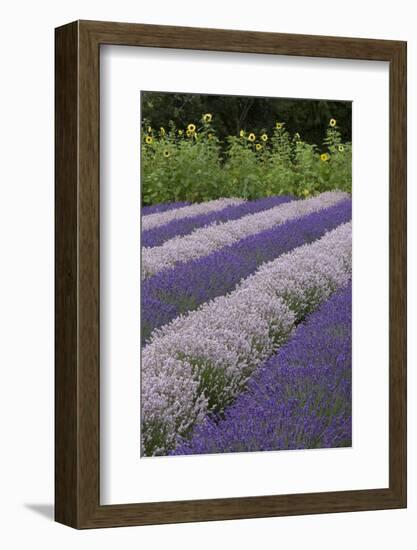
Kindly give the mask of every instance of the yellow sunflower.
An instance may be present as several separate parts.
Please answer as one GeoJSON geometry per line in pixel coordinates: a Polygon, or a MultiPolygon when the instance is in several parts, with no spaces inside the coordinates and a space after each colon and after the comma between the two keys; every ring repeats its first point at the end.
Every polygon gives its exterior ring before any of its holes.
{"type": "Polygon", "coordinates": [[[339,145],[338,148],[339,152],[344,152],[344,147],[343,145],[339,145]]]}
{"type": "Polygon", "coordinates": [[[251,133],[249,134],[247,139],[252,142],[254,142],[256,138],[255,134],[253,133],[251,133]]]}
{"type": "Polygon", "coordinates": [[[275,126],[277,130],[278,129],[279,130],[283,128],[284,123],[280,122],[276,122],[275,126]]]}
{"type": "Polygon", "coordinates": [[[262,145],[258,143],[257,143],[255,147],[257,151],[260,151],[262,149],[262,145]]]}
{"type": "Polygon", "coordinates": [[[163,156],[166,158],[167,158],[171,155],[170,154],[169,150],[164,150],[163,152],[163,156]]]}
{"type": "Polygon", "coordinates": [[[320,157],[321,161],[325,162],[329,160],[330,156],[326,153],[324,153],[320,155],[320,157]]]}
{"type": "Polygon", "coordinates": [[[204,114],[202,118],[204,123],[210,123],[212,119],[212,115],[213,114],[208,113],[204,114]]]}
{"type": "Polygon", "coordinates": [[[331,118],[329,122],[329,124],[331,127],[335,127],[336,125],[336,119],[332,118],[331,118]]]}
{"type": "Polygon", "coordinates": [[[242,128],[240,131],[240,134],[239,134],[242,139],[245,135],[245,132],[242,128]]]}
{"type": "Polygon", "coordinates": [[[268,140],[268,135],[265,133],[261,135],[261,139],[264,143],[265,142],[268,140]]]}
{"type": "Polygon", "coordinates": [[[152,137],[148,135],[147,137],[146,135],[145,142],[148,144],[152,144],[153,140],[153,138],[152,137]]]}
{"type": "Polygon", "coordinates": [[[196,126],[192,123],[187,126],[187,131],[191,132],[189,133],[194,133],[196,129],[196,126]]]}

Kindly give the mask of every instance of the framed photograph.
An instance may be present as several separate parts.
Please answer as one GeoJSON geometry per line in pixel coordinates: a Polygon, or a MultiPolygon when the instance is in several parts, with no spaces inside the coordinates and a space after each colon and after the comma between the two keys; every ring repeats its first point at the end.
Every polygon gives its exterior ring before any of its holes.
{"type": "Polygon", "coordinates": [[[406,42],[86,21],[77,21],[56,29],[56,299],[55,441],[56,521],[78,529],[400,508],[406,507],[406,42]]]}

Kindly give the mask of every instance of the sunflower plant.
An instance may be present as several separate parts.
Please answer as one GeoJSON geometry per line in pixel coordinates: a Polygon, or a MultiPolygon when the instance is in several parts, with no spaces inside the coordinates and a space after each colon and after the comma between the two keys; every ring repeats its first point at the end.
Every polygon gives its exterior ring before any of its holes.
{"type": "Polygon", "coordinates": [[[336,119],[330,119],[323,143],[319,146],[304,142],[299,131],[292,135],[287,131],[284,120],[273,122],[270,128],[253,129],[241,127],[236,136],[229,136],[221,143],[216,134],[216,117],[211,113],[203,113],[199,119],[187,121],[182,128],[170,122],[163,127],[153,129],[149,121],[143,120],[141,138],[141,161],[143,197],[144,204],[185,200],[195,202],[233,196],[251,199],[280,194],[292,194],[305,198],[326,190],[339,189],[350,192],[352,175],[351,164],[352,147],[350,143],[343,143],[336,119]]]}
{"type": "Polygon", "coordinates": [[[206,124],[199,128],[195,122],[189,122],[185,128],[178,128],[171,122],[168,130],[152,139],[151,144],[147,138],[147,132],[142,142],[142,176],[143,200],[144,204],[153,204],[159,202],[166,202],[186,200],[196,202],[208,200],[222,196],[224,185],[224,173],[221,167],[221,159],[219,143],[206,118],[206,124]]]}
{"type": "Polygon", "coordinates": [[[227,177],[228,187],[228,194],[232,196],[240,196],[244,198],[251,199],[260,197],[264,195],[264,185],[262,178],[263,168],[257,155],[256,145],[261,146],[255,143],[256,138],[254,133],[249,133],[241,137],[229,136],[225,162],[224,163],[224,170],[227,177]]]}

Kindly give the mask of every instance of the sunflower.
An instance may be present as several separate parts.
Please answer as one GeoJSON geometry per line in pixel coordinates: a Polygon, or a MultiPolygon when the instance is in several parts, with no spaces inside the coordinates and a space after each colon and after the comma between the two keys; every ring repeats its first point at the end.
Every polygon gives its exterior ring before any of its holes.
{"type": "Polygon", "coordinates": [[[187,137],[192,137],[193,133],[194,132],[192,132],[188,129],[187,128],[186,133],[187,137]]]}
{"type": "Polygon", "coordinates": [[[254,133],[250,133],[248,136],[248,140],[252,142],[254,142],[256,138],[255,134],[254,133]]]}
{"type": "Polygon", "coordinates": [[[325,162],[329,160],[330,156],[326,153],[324,153],[320,155],[320,157],[321,161],[325,162]]]}
{"type": "Polygon", "coordinates": [[[163,135],[163,137],[166,133],[165,129],[163,128],[165,127],[161,127],[160,130],[161,135],[163,135]]]}
{"type": "Polygon", "coordinates": [[[171,155],[170,154],[169,150],[164,150],[163,152],[163,156],[166,158],[167,158],[171,155]]]}
{"type": "Polygon", "coordinates": [[[280,122],[276,122],[275,126],[277,130],[278,129],[279,130],[283,128],[284,123],[280,122]]]}
{"type": "Polygon", "coordinates": [[[339,145],[338,147],[338,151],[340,152],[344,152],[344,147],[343,145],[339,145]]]}
{"type": "Polygon", "coordinates": [[[257,143],[255,147],[257,151],[260,151],[262,149],[262,145],[259,143],[257,143]]]}
{"type": "Polygon", "coordinates": [[[207,113],[205,114],[204,114],[202,118],[203,122],[208,123],[210,123],[212,119],[212,114],[208,113],[207,113]]]}
{"type": "Polygon", "coordinates": [[[152,144],[153,140],[153,138],[152,137],[148,135],[147,137],[146,135],[145,142],[148,144],[152,144]]]}
{"type": "Polygon", "coordinates": [[[239,134],[242,139],[245,135],[245,131],[242,129],[241,129],[239,134]]]}
{"type": "Polygon", "coordinates": [[[261,135],[261,139],[264,143],[265,142],[268,140],[268,135],[265,133],[261,135]]]}
{"type": "Polygon", "coordinates": [[[196,126],[192,123],[187,126],[187,131],[191,133],[194,133],[196,129],[196,126]]]}
{"type": "Polygon", "coordinates": [[[331,118],[329,122],[329,124],[331,127],[335,127],[336,125],[336,119],[332,118],[331,118]]]}

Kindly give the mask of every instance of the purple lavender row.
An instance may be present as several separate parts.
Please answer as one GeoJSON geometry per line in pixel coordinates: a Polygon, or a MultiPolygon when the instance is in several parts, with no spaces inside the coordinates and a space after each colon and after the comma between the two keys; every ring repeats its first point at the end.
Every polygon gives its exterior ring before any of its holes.
{"type": "Polygon", "coordinates": [[[233,290],[240,280],[254,272],[262,263],[270,261],[287,252],[303,244],[312,242],[339,225],[351,220],[351,199],[346,199],[333,206],[297,219],[291,220],[281,225],[242,239],[207,256],[186,262],[168,270],[162,271],[142,282],[141,310],[142,314],[142,343],[147,341],[154,329],[166,324],[179,315],[196,308],[201,304],[233,290]]]}
{"type": "Polygon", "coordinates": [[[205,422],[196,427],[191,441],[182,443],[172,454],[179,455],[233,452],[345,447],[351,446],[352,430],[351,405],[352,401],[351,384],[351,284],[337,292],[302,324],[298,326],[291,339],[255,373],[249,381],[246,392],[238,396],[234,404],[226,410],[222,419],[207,416],[205,422]]]}
{"type": "Polygon", "coordinates": [[[177,236],[182,236],[190,233],[195,229],[216,223],[222,223],[237,219],[246,215],[255,213],[272,208],[281,204],[295,200],[295,197],[289,195],[287,196],[276,196],[264,198],[254,201],[250,201],[237,205],[231,205],[218,212],[212,212],[178,220],[174,220],[164,225],[153,228],[142,232],[141,243],[141,247],[151,247],[158,246],[170,239],[177,236]]]}
{"type": "Polygon", "coordinates": [[[162,203],[149,206],[143,206],[141,209],[141,216],[144,216],[152,214],[164,212],[170,210],[179,208],[190,205],[190,202],[176,202],[174,203],[162,203]]]}

